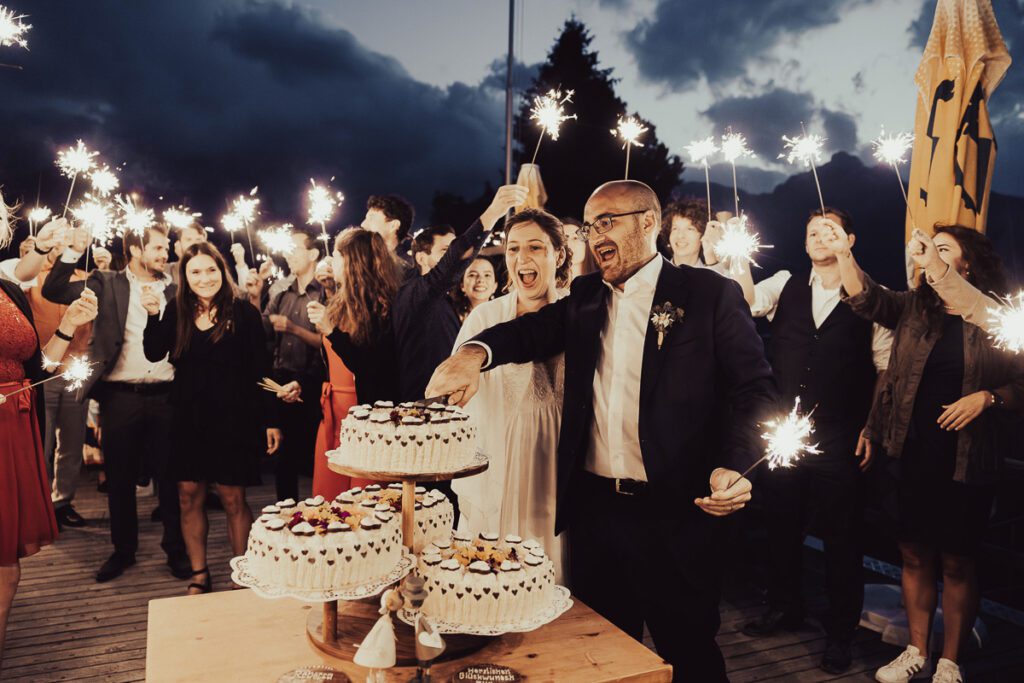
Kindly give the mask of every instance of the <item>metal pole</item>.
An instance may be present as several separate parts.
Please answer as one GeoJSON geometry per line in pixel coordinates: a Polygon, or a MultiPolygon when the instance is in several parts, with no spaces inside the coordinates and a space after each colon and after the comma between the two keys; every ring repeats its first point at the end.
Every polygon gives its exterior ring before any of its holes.
{"type": "Polygon", "coordinates": [[[515,0],[509,0],[508,46],[507,63],[506,90],[505,123],[505,185],[512,184],[512,139],[513,117],[513,78],[514,56],[513,52],[514,44],[514,16],[515,0]]]}

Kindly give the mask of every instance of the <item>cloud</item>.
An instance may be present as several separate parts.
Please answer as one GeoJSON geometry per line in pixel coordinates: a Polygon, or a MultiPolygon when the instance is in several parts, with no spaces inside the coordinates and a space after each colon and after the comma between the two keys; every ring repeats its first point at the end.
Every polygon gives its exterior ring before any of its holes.
{"type": "Polygon", "coordinates": [[[269,209],[284,219],[301,217],[301,193],[309,175],[337,176],[335,184],[349,196],[341,220],[358,221],[362,200],[370,193],[395,192],[407,194],[424,213],[434,189],[473,193],[501,167],[503,132],[502,100],[488,77],[480,84],[457,83],[442,89],[414,80],[396,60],[367,49],[347,30],[327,27],[306,11],[274,2],[243,0],[179,0],[174,3],[144,4],[99,0],[88,3],[41,3],[23,8],[34,20],[32,51],[16,55],[25,70],[6,74],[8,91],[19,94],[0,99],[0,176],[9,187],[34,197],[37,177],[42,173],[44,192],[55,205],[62,186],[52,162],[56,148],[82,136],[113,163],[127,162],[121,185],[175,201],[185,199],[210,219],[222,212],[224,195],[259,184],[269,209]]]}
{"type": "Polygon", "coordinates": [[[715,124],[715,129],[723,132],[730,126],[736,131],[745,135],[752,150],[764,160],[774,160],[781,148],[781,135],[792,135],[800,130],[800,123],[810,121],[815,111],[814,101],[812,95],[776,88],[761,95],[746,97],[741,96],[719,99],[701,114],[715,124]]]}
{"type": "Polygon", "coordinates": [[[781,41],[809,29],[837,23],[845,9],[872,0],[733,0],[709,3],[705,0],[659,0],[651,17],[642,21],[625,36],[626,45],[635,57],[641,77],[679,91],[690,89],[705,78],[713,84],[743,77],[748,64],[763,57],[781,41]]]}
{"type": "Polygon", "coordinates": [[[854,151],[857,147],[858,142],[857,135],[857,124],[852,116],[844,112],[833,110],[823,107],[820,113],[826,139],[825,148],[829,151],[854,151]]]}

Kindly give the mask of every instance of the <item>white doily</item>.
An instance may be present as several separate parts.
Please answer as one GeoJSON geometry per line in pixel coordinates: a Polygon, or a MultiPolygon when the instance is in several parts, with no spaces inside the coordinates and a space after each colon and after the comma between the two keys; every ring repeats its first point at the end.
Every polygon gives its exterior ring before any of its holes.
{"type": "MultiPolygon", "coordinates": [[[[531,619],[515,622],[490,625],[464,625],[446,621],[431,616],[431,620],[440,633],[447,634],[461,634],[485,636],[497,636],[513,632],[527,632],[535,630],[553,621],[569,610],[573,604],[569,590],[562,586],[553,586],[555,595],[547,607],[534,615],[531,619]]],[[[409,625],[414,626],[417,610],[403,608],[397,613],[400,620],[409,625]]]]}
{"type": "MultiPolygon", "coordinates": [[[[393,470],[376,466],[355,466],[345,460],[341,448],[325,452],[329,462],[342,467],[346,467],[358,470],[377,472],[384,474],[391,472],[396,476],[409,476],[413,479],[417,476],[435,476],[438,472],[427,470],[412,472],[393,470]]],[[[452,474],[457,475],[463,471],[481,466],[488,463],[488,457],[483,453],[478,451],[469,459],[445,471],[444,474],[452,474]]],[[[424,483],[431,483],[429,480],[424,483]]]]}
{"type": "Polygon", "coordinates": [[[332,601],[336,600],[353,601],[377,595],[384,589],[403,579],[417,563],[414,555],[406,553],[387,575],[365,583],[332,590],[298,590],[270,583],[249,572],[247,557],[241,556],[231,559],[230,564],[233,570],[231,580],[236,584],[250,588],[259,596],[270,599],[288,597],[311,603],[332,601]]]}

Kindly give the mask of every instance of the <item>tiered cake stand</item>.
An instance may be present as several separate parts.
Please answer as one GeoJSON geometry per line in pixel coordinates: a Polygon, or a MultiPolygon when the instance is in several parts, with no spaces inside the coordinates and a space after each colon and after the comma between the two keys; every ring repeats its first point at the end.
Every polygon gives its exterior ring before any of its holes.
{"type": "MultiPolygon", "coordinates": [[[[331,656],[351,660],[358,644],[379,617],[376,601],[350,602],[343,611],[344,620],[339,621],[338,600],[359,600],[354,594],[352,598],[342,597],[324,600],[322,616],[312,611],[307,619],[307,635],[314,646],[331,656]]],[[[341,465],[329,459],[329,468],[338,474],[385,483],[401,482],[402,486],[402,523],[403,543],[407,550],[406,557],[413,556],[413,569],[415,564],[414,550],[415,520],[415,490],[418,483],[429,483],[467,477],[483,472],[488,468],[488,460],[485,455],[478,453],[464,466],[454,471],[422,473],[405,473],[390,471],[378,471],[341,465]]],[[[486,641],[478,636],[446,637],[445,659],[472,651],[482,646],[486,641]]],[[[399,633],[397,644],[398,666],[415,663],[413,637],[404,637],[399,633]]],[[[369,597],[379,594],[387,585],[378,585],[375,591],[358,597],[369,597]]],[[[407,569],[396,580],[404,578],[407,569]]],[[[400,625],[396,624],[396,631],[400,631],[400,625]]]]}

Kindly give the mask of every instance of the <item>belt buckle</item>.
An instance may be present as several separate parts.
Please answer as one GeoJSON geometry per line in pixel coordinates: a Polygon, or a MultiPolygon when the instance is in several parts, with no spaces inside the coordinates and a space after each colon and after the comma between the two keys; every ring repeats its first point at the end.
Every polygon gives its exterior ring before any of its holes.
{"type": "Polygon", "coordinates": [[[615,493],[622,495],[631,496],[635,495],[634,493],[626,490],[622,489],[621,485],[622,479],[616,477],[615,482],[615,493]]]}

